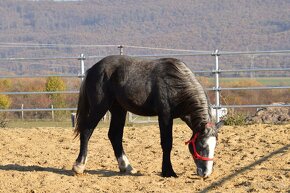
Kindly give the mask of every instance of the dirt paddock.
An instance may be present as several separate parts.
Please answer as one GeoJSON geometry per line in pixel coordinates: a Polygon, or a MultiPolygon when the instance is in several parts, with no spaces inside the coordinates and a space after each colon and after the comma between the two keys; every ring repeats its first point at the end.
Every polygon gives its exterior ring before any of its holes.
{"type": "Polygon", "coordinates": [[[32,128],[28,129],[14,128],[0,129],[0,192],[119,192],[192,192],[290,192],[290,142],[290,125],[257,125],[233,127],[226,126],[222,128],[216,150],[214,171],[210,178],[204,180],[196,175],[196,168],[184,142],[190,138],[192,132],[184,125],[174,125],[174,144],[172,155],[173,166],[179,178],[160,178],[162,152],[160,145],[158,126],[135,126],[125,128],[124,141],[124,147],[131,163],[140,173],[136,176],[120,174],[112,149],[107,136],[108,128],[97,128],[90,141],[88,162],[85,175],[74,176],[71,170],[72,165],[78,154],[79,142],[74,136],[72,128],[32,128]]]}

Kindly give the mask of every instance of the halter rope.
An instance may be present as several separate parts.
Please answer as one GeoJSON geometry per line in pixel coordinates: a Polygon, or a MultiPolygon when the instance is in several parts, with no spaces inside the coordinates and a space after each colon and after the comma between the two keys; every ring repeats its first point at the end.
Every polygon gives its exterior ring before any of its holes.
{"type": "MultiPolygon", "coordinates": [[[[193,147],[193,153],[192,155],[194,159],[196,159],[206,161],[211,161],[214,159],[212,158],[204,157],[199,154],[196,149],[196,140],[198,136],[199,132],[197,132],[192,139],[184,143],[187,145],[191,143],[193,147]]],[[[207,126],[212,126],[213,123],[207,123],[207,126]]]]}

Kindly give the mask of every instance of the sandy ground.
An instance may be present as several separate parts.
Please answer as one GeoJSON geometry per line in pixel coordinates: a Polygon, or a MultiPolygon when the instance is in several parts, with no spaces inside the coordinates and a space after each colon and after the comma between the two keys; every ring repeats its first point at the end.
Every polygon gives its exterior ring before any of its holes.
{"type": "Polygon", "coordinates": [[[179,176],[178,178],[164,178],[160,177],[162,152],[159,143],[159,131],[157,126],[134,126],[125,128],[124,144],[127,154],[133,166],[140,171],[140,175],[136,176],[120,174],[111,146],[107,137],[108,128],[97,128],[90,141],[89,148],[89,158],[85,175],[79,176],[74,176],[71,170],[72,165],[78,154],[79,141],[73,138],[73,130],[69,128],[62,128],[0,129],[0,192],[119,192],[192,192],[290,192],[290,124],[286,125],[257,125],[238,127],[223,127],[219,136],[219,141],[216,151],[214,172],[208,179],[204,180],[196,175],[196,168],[184,142],[190,138],[192,132],[184,125],[174,125],[174,148],[172,152],[172,160],[174,169],[179,176]]]}

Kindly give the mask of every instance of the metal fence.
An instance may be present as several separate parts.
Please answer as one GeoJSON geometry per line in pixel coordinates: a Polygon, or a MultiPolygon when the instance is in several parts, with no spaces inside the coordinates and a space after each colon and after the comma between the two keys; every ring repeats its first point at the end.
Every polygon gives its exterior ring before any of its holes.
{"type": "MultiPolygon", "coordinates": [[[[287,63],[287,66],[282,68],[267,68],[235,69],[221,69],[219,64],[222,57],[244,55],[252,56],[265,55],[269,56],[276,55],[280,56],[285,55],[290,56],[290,50],[263,51],[245,52],[228,52],[216,50],[212,52],[208,51],[184,50],[154,48],[133,46],[113,45],[108,45],[106,46],[117,48],[120,55],[124,54],[125,49],[145,49],[153,51],[158,50],[169,51],[169,54],[164,53],[160,54],[135,54],[126,52],[126,55],[130,55],[136,57],[149,58],[172,57],[186,57],[205,56],[214,58],[213,62],[214,68],[213,70],[198,70],[194,73],[202,74],[206,73],[215,78],[215,84],[213,88],[206,88],[206,90],[215,92],[215,100],[211,102],[211,108],[215,109],[216,122],[220,121],[219,110],[226,108],[243,108],[247,107],[251,108],[268,107],[289,107],[290,104],[247,104],[239,105],[233,104],[227,105],[221,104],[220,96],[222,91],[229,90],[254,90],[277,89],[290,89],[290,86],[276,86],[254,87],[226,88],[222,88],[220,85],[220,79],[222,74],[232,73],[253,72],[264,72],[268,71],[285,72],[290,72],[290,67],[287,63]]],[[[78,61],[79,65],[79,74],[66,74],[32,75],[28,74],[24,75],[0,75],[0,79],[15,78],[61,77],[72,78],[78,78],[82,80],[84,76],[86,66],[85,61],[89,59],[92,60],[97,60],[106,56],[97,55],[86,56],[82,53],[77,57],[64,57],[32,58],[0,58],[0,62],[15,61],[20,62],[27,61],[61,60],[69,60],[78,61]]],[[[36,111],[74,111],[77,109],[75,108],[22,108],[20,109],[0,109],[0,112],[15,112],[36,111]]],[[[48,92],[44,91],[26,92],[0,92],[0,95],[29,95],[52,94],[77,94],[79,91],[62,91],[48,92]]],[[[137,119],[130,115],[129,117],[129,121],[133,122],[137,119]]],[[[144,121],[152,121],[148,119],[144,121]]]]}

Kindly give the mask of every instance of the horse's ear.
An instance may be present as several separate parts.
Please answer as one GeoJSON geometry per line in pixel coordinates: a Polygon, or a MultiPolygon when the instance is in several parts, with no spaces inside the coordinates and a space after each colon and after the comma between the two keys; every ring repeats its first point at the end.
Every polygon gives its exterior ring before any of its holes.
{"type": "Polygon", "coordinates": [[[218,131],[219,131],[221,127],[226,123],[224,122],[226,121],[223,120],[219,121],[217,124],[216,122],[216,127],[218,131]]]}

